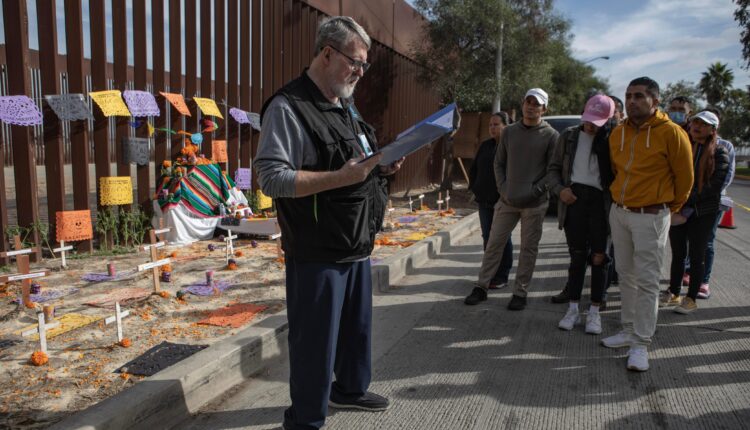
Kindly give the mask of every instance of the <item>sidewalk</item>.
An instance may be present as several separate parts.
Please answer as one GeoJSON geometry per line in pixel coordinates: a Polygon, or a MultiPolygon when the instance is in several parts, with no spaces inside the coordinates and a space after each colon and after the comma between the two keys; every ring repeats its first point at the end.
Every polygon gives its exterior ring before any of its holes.
{"type": "MultiPolygon", "coordinates": [[[[547,218],[527,310],[513,313],[505,308],[511,292],[507,289],[492,292],[488,301],[472,308],[463,304],[463,297],[470,291],[481,261],[481,239],[477,233],[415,270],[387,293],[376,293],[374,314],[373,369],[372,390],[391,398],[392,406],[387,412],[373,413],[330,410],[326,429],[381,429],[614,428],[744,428],[750,420],[750,326],[750,266],[744,245],[728,234],[719,232],[711,300],[699,302],[700,309],[687,317],[667,310],[660,311],[659,325],[650,356],[651,370],[643,374],[625,371],[625,350],[608,350],[598,345],[601,338],[619,330],[619,291],[613,286],[603,320],[603,336],[586,335],[580,326],[567,333],[556,328],[567,306],[550,304],[548,297],[560,290],[565,281],[568,256],[563,234],[556,227],[556,220],[547,218]]],[[[288,358],[282,354],[270,369],[236,387],[176,427],[191,429],[277,429],[288,402],[288,358]]],[[[588,296],[583,297],[583,309],[588,308],[588,296]]]]}

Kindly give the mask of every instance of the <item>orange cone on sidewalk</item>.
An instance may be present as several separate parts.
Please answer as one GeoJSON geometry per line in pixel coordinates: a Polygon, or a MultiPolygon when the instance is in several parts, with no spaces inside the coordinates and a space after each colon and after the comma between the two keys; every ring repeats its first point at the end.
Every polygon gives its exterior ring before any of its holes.
{"type": "Polygon", "coordinates": [[[718,227],[723,228],[734,229],[738,228],[737,227],[734,222],[733,212],[733,208],[730,207],[728,211],[725,212],[718,227]]]}

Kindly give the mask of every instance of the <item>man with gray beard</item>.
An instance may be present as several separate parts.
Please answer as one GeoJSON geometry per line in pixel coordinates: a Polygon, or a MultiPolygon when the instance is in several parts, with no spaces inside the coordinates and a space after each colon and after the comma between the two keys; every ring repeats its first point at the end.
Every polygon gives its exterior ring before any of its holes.
{"type": "Polygon", "coordinates": [[[288,83],[266,102],[261,112],[262,126],[259,148],[254,164],[262,192],[275,199],[286,259],[286,292],[289,329],[290,392],[292,404],[285,412],[283,427],[287,429],[319,428],[324,425],[328,407],[381,411],[389,407],[388,399],[367,391],[371,378],[371,336],[372,290],[370,258],[375,236],[382,223],[387,200],[384,176],[390,175],[400,168],[401,159],[388,166],[378,166],[381,154],[364,159],[377,151],[374,129],[364,121],[351,100],[356,84],[370,66],[366,61],[371,40],[362,27],[349,17],[331,17],[321,21],[317,34],[314,60],[300,77],[288,83]]]}

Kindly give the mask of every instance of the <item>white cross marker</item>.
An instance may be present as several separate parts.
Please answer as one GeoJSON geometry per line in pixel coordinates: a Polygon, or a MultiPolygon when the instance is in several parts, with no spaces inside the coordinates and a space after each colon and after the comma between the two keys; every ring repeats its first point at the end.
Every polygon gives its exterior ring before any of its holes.
{"type": "Polygon", "coordinates": [[[60,247],[52,250],[54,254],[55,253],[57,252],[61,253],[61,267],[63,268],[67,268],[66,255],[66,251],[70,251],[74,248],[71,246],[65,246],[65,242],[64,241],[60,241],[60,247]]]}
{"type": "Polygon", "coordinates": [[[444,202],[442,199],[442,192],[439,192],[437,203],[438,205],[438,215],[439,215],[441,211],[442,205],[444,202]]]}
{"type": "Polygon", "coordinates": [[[130,315],[129,310],[122,312],[120,306],[119,302],[115,302],[115,315],[109,317],[105,319],[105,324],[108,325],[112,323],[112,322],[116,322],[117,330],[117,338],[118,342],[122,342],[123,338],[123,330],[122,319],[130,315]]]}
{"type": "Polygon", "coordinates": [[[450,202],[449,204],[450,199],[450,195],[449,190],[446,190],[446,195],[445,200],[446,206],[446,210],[449,210],[450,208],[450,202]]]}
{"type": "Polygon", "coordinates": [[[159,260],[155,261],[138,265],[138,270],[139,272],[147,270],[152,269],[169,264],[172,260],[169,258],[159,260]]]}
{"type": "Polygon", "coordinates": [[[228,234],[224,239],[226,246],[225,257],[228,264],[228,262],[229,258],[234,254],[233,241],[233,239],[237,239],[239,237],[236,235],[232,235],[231,229],[230,231],[228,228],[227,233],[228,234]]]}
{"type": "Polygon", "coordinates": [[[419,210],[422,210],[423,204],[424,194],[420,194],[418,197],[420,201],[420,205],[419,210]]]}
{"type": "Polygon", "coordinates": [[[413,202],[411,196],[409,196],[409,207],[410,207],[409,211],[412,212],[413,210],[413,202]]]}
{"type": "Polygon", "coordinates": [[[35,248],[25,248],[23,249],[19,249],[17,250],[4,252],[0,253],[0,256],[4,257],[8,257],[21,255],[26,254],[30,254],[35,251],[35,248]]]}
{"type": "Polygon", "coordinates": [[[148,244],[141,247],[141,250],[145,251],[149,251],[152,247],[157,249],[166,246],[166,242],[162,241],[152,244],[148,244]]]}
{"type": "Polygon", "coordinates": [[[36,333],[39,335],[40,349],[42,352],[47,353],[47,338],[46,336],[47,330],[55,327],[59,326],[59,322],[55,321],[50,323],[46,323],[45,320],[44,314],[40,312],[37,315],[38,319],[38,323],[37,328],[22,332],[22,336],[25,337],[30,336],[36,333]]]}
{"type": "Polygon", "coordinates": [[[0,283],[4,283],[23,280],[28,280],[47,276],[49,274],[45,271],[34,272],[17,274],[10,275],[0,276],[0,283]]]}

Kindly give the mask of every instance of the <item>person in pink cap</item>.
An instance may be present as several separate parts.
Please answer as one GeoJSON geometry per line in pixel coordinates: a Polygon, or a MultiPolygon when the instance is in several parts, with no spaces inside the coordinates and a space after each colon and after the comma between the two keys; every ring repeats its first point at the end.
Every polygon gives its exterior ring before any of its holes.
{"type": "Polygon", "coordinates": [[[598,335],[602,330],[599,310],[609,265],[609,259],[606,253],[609,233],[608,220],[608,209],[611,203],[609,188],[613,175],[610,162],[608,139],[610,131],[610,121],[615,111],[615,105],[612,99],[599,93],[588,100],[581,118],[581,124],[564,130],[559,136],[550,166],[550,190],[558,196],[558,227],[564,229],[571,258],[567,284],[570,300],[568,310],[557,326],[561,329],[570,331],[582,320],[579,306],[587,265],[591,263],[591,304],[586,320],[585,329],[586,333],[598,335]]]}

